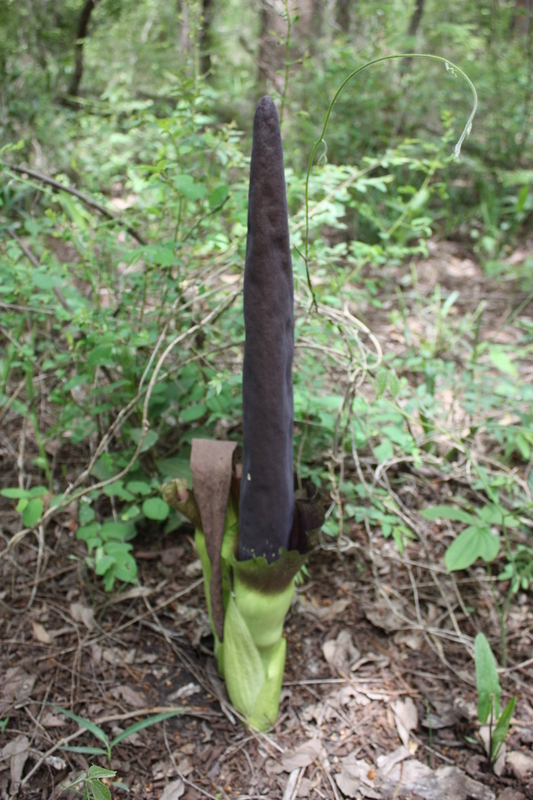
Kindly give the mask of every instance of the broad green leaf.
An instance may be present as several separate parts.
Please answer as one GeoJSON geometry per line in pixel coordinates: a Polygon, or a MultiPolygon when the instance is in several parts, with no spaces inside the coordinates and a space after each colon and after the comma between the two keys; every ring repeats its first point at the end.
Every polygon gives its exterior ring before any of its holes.
{"type": "Polygon", "coordinates": [[[96,780],[91,780],[91,791],[95,800],[111,800],[111,793],[108,787],[99,780],[95,779],[96,780]]]}
{"type": "Polygon", "coordinates": [[[448,548],[445,554],[445,563],[449,572],[465,569],[473,564],[480,557],[487,562],[491,561],[497,556],[499,549],[499,536],[491,533],[490,529],[477,526],[469,526],[463,530],[448,548]]]}
{"type": "Polygon", "coordinates": [[[496,719],[499,714],[501,690],[496,662],[486,636],[481,632],[476,635],[474,646],[474,653],[477,689],[478,693],[478,718],[483,725],[488,719],[494,704],[494,715],[496,719]]]}
{"type": "Polygon", "coordinates": [[[61,285],[61,279],[52,275],[40,273],[34,273],[32,277],[32,281],[35,286],[40,289],[45,290],[50,290],[57,286],[61,285]]]}
{"type": "Polygon", "coordinates": [[[205,196],[206,191],[205,186],[197,185],[191,175],[178,175],[175,179],[174,183],[179,192],[184,195],[187,199],[195,201],[205,196]]]}
{"type": "Polygon", "coordinates": [[[122,480],[118,480],[104,487],[102,491],[106,496],[111,497],[116,496],[125,501],[128,502],[132,501],[134,499],[134,495],[124,488],[122,480]]]}
{"type": "Polygon", "coordinates": [[[195,404],[186,408],[180,413],[180,417],[182,422],[191,422],[200,419],[207,412],[207,408],[205,404],[195,404]]]}
{"type": "Polygon", "coordinates": [[[167,247],[159,245],[151,249],[151,254],[155,263],[161,266],[169,267],[173,265],[175,257],[173,247],[167,247]]]}
{"type": "Polygon", "coordinates": [[[30,494],[29,490],[14,487],[12,488],[7,488],[0,490],[0,495],[1,495],[9,499],[16,499],[29,498],[30,494]]]}
{"type": "Polygon", "coordinates": [[[80,525],[84,526],[91,522],[95,519],[95,511],[88,502],[82,500],[79,505],[78,510],[78,520],[80,525]]]}
{"type": "Polygon", "coordinates": [[[169,718],[183,713],[183,710],[175,710],[157,714],[135,723],[128,727],[114,738],[111,743],[111,747],[113,747],[120,742],[134,734],[150,726],[158,723],[169,718]]]}
{"type": "Polygon", "coordinates": [[[112,556],[105,554],[99,558],[95,559],[95,573],[100,576],[104,575],[108,570],[116,564],[116,559],[112,556]]]}
{"type": "Polygon", "coordinates": [[[103,768],[99,766],[95,765],[90,765],[88,772],[88,778],[112,778],[116,776],[116,771],[103,768]]]}
{"type": "Polygon", "coordinates": [[[76,533],[76,538],[79,540],[88,541],[96,536],[99,532],[101,528],[100,523],[93,521],[88,524],[79,527],[76,533]]]}
{"type": "Polygon", "coordinates": [[[131,521],[125,522],[115,522],[111,520],[104,523],[101,528],[100,533],[101,537],[105,540],[119,540],[126,541],[134,537],[135,533],[135,526],[131,521]]]}
{"type": "Polygon", "coordinates": [[[516,697],[513,697],[507,704],[500,717],[492,733],[492,750],[491,755],[492,761],[496,759],[502,745],[505,740],[513,714],[516,703],[516,697]]]}
{"type": "Polygon", "coordinates": [[[395,373],[391,371],[388,377],[389,389],[392,397],[395,399],[398,393],[399,389],[399,382],[397,377],[395,373]]]}
{"type": "Polygon", "coordinates": [[[394,455],[394,449],[392,443],[387,439],[386,439],[373,449],[376,457],[381,464],[386,461],[394,455]]]}
{"type": "Polygon", "coordinates": [[[382,396],[386,388],[388,380],[388,371],[382,368],[378,372],[376,376],[376,393],[378,397],[382,396]]]}
{"type": "Polygon", "coordinates": [[[514,377],[518,376],[518,370],[508,354],[505,352],[497,348],[491,347],[489,350],[489,358],[497,369],[504,373],[514,377]]]}
{"type": "Polygon", "coordinates": [[[447,506],[443,505],[426,508],[420,511],[421,516],[425,519],[432,521],[439,519],[445,519],[463,522],[471,525],[475,525],[477,521],[475,517],[461,509],[454,506],[447,506]]]}
{"type": "Polygon", "coordinates": [[[34,498],[30,500],[22,513],[22,519],[23,523],[26,527],[30,527],[34,526],[40,517],[43,511],[43,502],[38,498],[34,498]]]}
{"type": "Polygon", "coordinates": [[[169,513],[170,509],[169,505],[163,500],[159,498],[149,498],[142,503],[142,510],[146,517],[153,520],[162,521],[166,519],[169,513]]]}
{"type": "Polygon", "coordinates": [[[36,486],[29,489],[29,496],[32,497],[39,497],[48,494],[49,491],[47,487],[43,486],[36,486]]]}
{"type": "MultiPolygon", "coordinates": [[[[143,453],[153,447],[158,440],[159,437],[156,431],[148,430],[145,435],[142,447],[140,452],[143,453]]],[[[134,443],[138,445],[141,440],[142,434],[142,428],[134,428],[129,431],[129,436],[134,443]]]]}
{"type": "Polygon", "coordinates": [[[112,353],[113,351],[113,344],[103,344],[95,347],[87,356],[87,365],[91,367],[103,365],[112,365],[113,361],[112,353]]]}
{"type": "Polygon", "coordinates": [[[120,513],[120,517],[122,521],[126,521],[133,520],[141,514],[141,509],[136,505],[134,504],[128,508],[120,513]]]}
{"type": "Polygon", "coordinates": [[[81,726],[85,728],[106,744],[106,748],[109,744],[108,739],[104,731],[94,723],[69,711],[59,706],[52,704],[52,707],[69,718],[77,722],[81,726]]]}
{"type": "Polygon", "coordinates": [[[229,193],[229,186],[225,184],[221,184],[213,190],[209,197],[209,204],[212,209],[219,205],[223,203],[226,199],[229,193]]]}
{"type": "Polygon", "coordinates": [[[127,483],[126,487],[128,491],[134,494],[148,495],[153,491],[149,484],[143,481],[131,481],[127,483]]]}
{"type": "Polygon", "coordinates": [[[500,549],[500,538],[499,533],[488,528],[479,528],[480,542],[480,557],[487,563],[489,563],[497,557],[500,549]]]}

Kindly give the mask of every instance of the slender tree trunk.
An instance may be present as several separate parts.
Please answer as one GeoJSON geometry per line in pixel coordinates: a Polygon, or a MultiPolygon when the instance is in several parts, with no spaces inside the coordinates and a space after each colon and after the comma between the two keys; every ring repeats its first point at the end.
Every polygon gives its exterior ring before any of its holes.
{"type": "Polygon", "coordinates": [[[409,36],[414,37],[416,36],[422,17],[424,9],[425,0],[416,0],[414,9],[411,17],[409,23],[408,30],[407,32],[409,36]]]}
{"type": "Polygon", "coordinates": [[[265,94],[269,73],[268,65],[269,61],[269,37],[270,15],[266,3],[261,1],[260,18],[259,44],[258,63],[258,82],[261,94],[265,94]]]}
{"type": "Polygon", "coordinates": [[[336,25],[341,31],[347,35],[349,34],[350,26],[350,0],[336,0],[335,11],[335,21],[336,25]]]}
{"type": "Polygon", "coordinates": [[[532,0],[516,0],[515,7],[515,11],[512,19],[511,28],[511,33],[528,37],[531,32],[532,27],[533,5],[532,0]]]}
{"type": "Polygon", "coordinates": [[[211,25],[213,12],[213,0],[202,0],[202,22],[199,34],[200,65],[201,73],[205,75],[210,71],[212,66],[211,55],[213,45],[212,38],[212,29],[211,25]]]}
{"type": "Polygon", "coordinates": [[[100,0],[86,0],[79,19],[76,39],[75,58],[75,67],[68,90],[68,95],[72,97],[77,97],[79,93],[79,89],[83,73],[83,51],[84,41],[87,35],[90,18],[93,10],[100,0]]]}

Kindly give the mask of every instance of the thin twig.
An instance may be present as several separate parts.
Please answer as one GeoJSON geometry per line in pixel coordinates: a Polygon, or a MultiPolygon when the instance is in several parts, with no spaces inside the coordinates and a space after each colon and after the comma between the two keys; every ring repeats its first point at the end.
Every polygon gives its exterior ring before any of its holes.
{"type": "Polygon", "coordinates": [[[4,167],[16,173],[29,176],[50,186],[56,191],[64,191],[76,197],[90,207],[95,209],[108,218],[124,226],[130,235],[138,241],[142,245],[146,245],[147,241],[133,228],[103,205],[74,187],[65,185],[56,180],[37,171],[25,167],[3,164],[4,167]]]}

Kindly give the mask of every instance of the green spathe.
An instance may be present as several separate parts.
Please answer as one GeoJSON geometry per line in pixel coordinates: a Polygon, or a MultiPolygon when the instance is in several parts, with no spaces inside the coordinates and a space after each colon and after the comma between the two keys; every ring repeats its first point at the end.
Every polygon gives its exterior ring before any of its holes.
{"type": "MultiPolygon", "coordinates": [[[[275,723],[279,709],[280,696],[286,657],[286,641],[283,636],[283,624],[293,598],[295,585],[293,575],[285,587],[273,592],[255,588],[247,581],[243,581],[240,573],[262,573],[262,584],[268,584],[268,574],[274,565],[269,565],[265,559],[255,559],[245,562],[238,562],[233,559],[233,589],[227,606],[224,626],[223,669],[229,695],[235,707],[245,715],[250,725],[263,731],[275,723]]],[[[281,554],[281,559],[295,563],[286,551],[281,554]]]]}
{"type": "Polygon", "coordinates": [[[297,553],[282,551],[277,562],[269,565],[265,558],[251,559],[246,562],[238,562],[234,556],[238,546],[238,531],[232,511],[228,510],[222,549],[222,588],[225,613],[223,642],[219,640],[213,625],[209,587],[212,573],[203,531],[196,529],[195,542],[202,566],[208,611],[215,643],[214,650],[219,672],[224,676],[229,696],[235,708],[243,714],[250,726],[265,731],[274,724],[279,710],[280,695],[286,656],[286,641],[283,636],[283,624],[294,595],[296,573],[306,558],[297,553]]]}

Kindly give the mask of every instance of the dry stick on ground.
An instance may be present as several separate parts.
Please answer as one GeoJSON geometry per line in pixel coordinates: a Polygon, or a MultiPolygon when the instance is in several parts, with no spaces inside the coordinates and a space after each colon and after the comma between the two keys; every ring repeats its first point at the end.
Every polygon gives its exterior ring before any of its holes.
{"type": "Polygon", "coordinates": [[[109,219],[114,221],[124,226],[130,235],[138,241],[142,246],[147,244],[146,239],[133,228],[112,212],[105,206],[73,187],[65,185],[54,179],[30,168],[4,164],[3,166],[13,172],[24,175],[25,174],[50,186],[56,191],[64,191],[76,197],[90,207],[96,210],[109,219]]]}
{"type": "MultiPolygon", "coordinates": [[[[7,231],[11,238],[15,240],[32,265],[37,269],[40,265],[39,261],[37,258],[26,244],[18,236],[12,228],[7,228],[7,231]]],[[[58,287],[54,285],[53,290],[59,302],[68,313],[72,314],[72,310],[64,296],[58,287]]]]}

